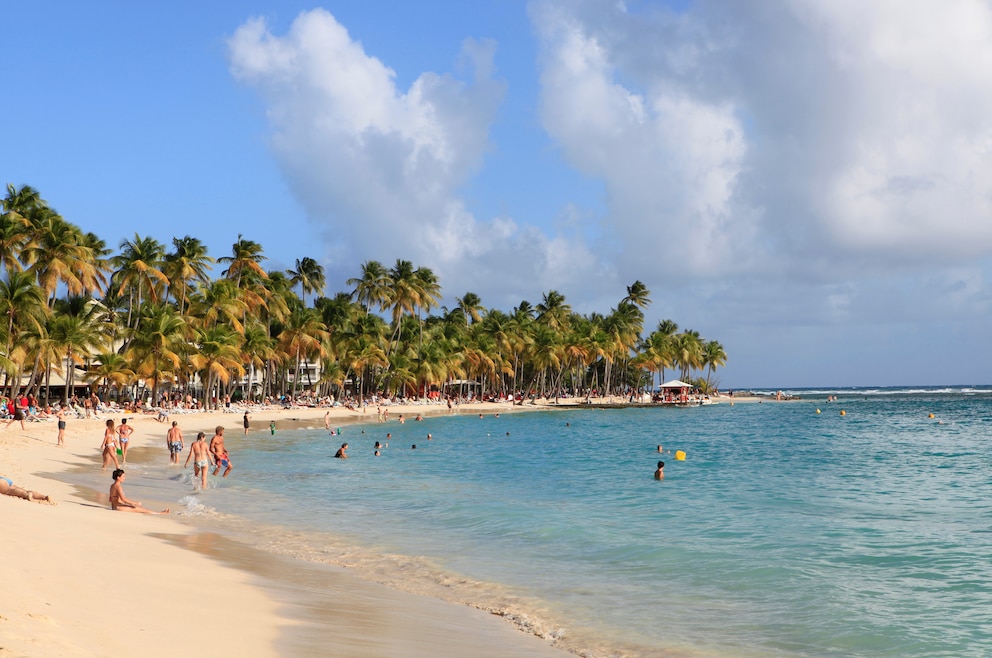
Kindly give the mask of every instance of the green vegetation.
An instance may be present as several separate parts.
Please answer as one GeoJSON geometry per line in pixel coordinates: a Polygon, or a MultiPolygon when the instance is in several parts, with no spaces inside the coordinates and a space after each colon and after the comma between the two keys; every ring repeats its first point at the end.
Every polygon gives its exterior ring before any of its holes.
{"type": "Polygon", "coordinates": [[[230,255],[213,259],[198,238],[173,238],[171,250],[153,238],[137,234],[120,242],[115,256],[100,238],[64,220],[31,187],[7,185],[0,221],[0,365],[7,374],[4,385],[10,394],[18,381],[37,395],[55,371],[76,385],[74,364],[85,370],[85,382],[112,394],[145,386],[155,400],[166,385],[183,389],[196,382],[202,400],[236,393],[246,374],[264,383],[253,395],[296,394],[303,389],[341,396],[343,390],[413,395],[448,386],[465,393],[466,380],[480,383],[479,395],[525,391],[549,397],[595,390],[619,395],[650,387],[655,376],[671,370],[705,390],[711,388],[713,371],[727,362],[723,347],[666,319],[644,337],[644,311],[651,303],[649,290],[637,280],[609,314],[576,314],[559,291],[549,290],[535,306],[524,300],[509,312],[485,308],[477,294],[466,292],[451,309],[440,307],[441,285],[431,270],[400,259],[390,269],[373,260],[362,264],[360,275],[345,282],[351,291],[319,298],[326,284],[322,266],[311,257],[296,259],[294,271],[265,271],[263,247],[239,234],[230,255]],[[318,380],[292,374],[311,372],[306,363],[320,363],[318,380]],[[224,268],[217,279],[210,276],[215,262],[224,268]]]}

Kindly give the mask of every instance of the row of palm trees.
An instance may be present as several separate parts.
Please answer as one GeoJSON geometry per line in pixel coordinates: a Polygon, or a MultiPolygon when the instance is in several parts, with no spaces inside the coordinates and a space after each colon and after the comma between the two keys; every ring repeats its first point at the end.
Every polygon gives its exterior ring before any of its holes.
{"type": "Polygon", "coordinates": [[[123,239],[114,254],[102,239],[64,220],[32,187],[8,185],[0,217],[0,341],[6,392],[48,390],[53,372],[66,376],[65,397],[75,384],[77,365],[85,383],[114,394],[146,387],[156,401],[161,390],[195,390],[205,403],[236,393],[244,380],[263,382],[256,395],[299,394],[302,385],[323,395],[351,392],[420,395],[457,383],[484,395],[523,391],[550,396],[577,391],[610,393],[640,390],[670,369],[708,389],[714,370],[727,362],[723,346],[666,320],[644,336],[644,310],[651,303],[648,288],[636,281],[609,314],[577,314],[558,291],[548,291],[535,306],[524,300],[510,312],[486,308],[473,292],[456,299],[453,309],[441,306],[441,285],[432,270],[399,259],[391,269],[374,260],[362,264],[360,275],[345,282],[351,291],[322,298],[326,282],[322,266],[312,258],[298,259],[293,270],[265,270],[263,246],[239,235],[229,255],[214,259],[196,237],[173,238],[171,248],[146,235],[123,239]],[[319,364],[319,376],[314,377],[309,364],[319,364]],[[210,276],[216,264],[221,275],[210,276]]]}

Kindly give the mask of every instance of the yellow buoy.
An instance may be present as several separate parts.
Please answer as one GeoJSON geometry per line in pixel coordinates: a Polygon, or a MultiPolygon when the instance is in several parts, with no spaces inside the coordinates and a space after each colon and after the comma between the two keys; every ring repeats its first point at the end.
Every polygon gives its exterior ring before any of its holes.
{"type": "Polygon", "coordinates": [[[932,419],[936,416],[932,413],[931,412],[928,416],[928,418],[932,419]]]}
{"type": "Polygon", "coordinates": [[[841,410],[840,413],[841,416],[845,416],[846,415],[846,411],[845,410],[841,410]]]}
{"type": "Polygon", "coordinates": [[[818,407],[815,412],[816,414],[820,414],[821,412],[821,411],[818,407]]]}
{"type": "Polygon", "coordinates": [[[675,459],[679,461],[684,461],[686,456],[685,452],[681,450],[675,452],[675,459]]]}

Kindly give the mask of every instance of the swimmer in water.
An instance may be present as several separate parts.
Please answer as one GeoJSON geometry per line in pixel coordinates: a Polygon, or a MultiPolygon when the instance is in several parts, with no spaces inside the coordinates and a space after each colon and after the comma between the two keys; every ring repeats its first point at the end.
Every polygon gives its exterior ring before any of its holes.
{"type": "Polygon", "coordinates": [[[334,457],[341,459],[347,459],[348,457],[346,451],[348,447],[348,443],[343,443],[336,453],[334,457]]]}
{"type": "Polygon", "coordinates": [[[656,480],[660,480],[664,479],[664,474],[663,469],[665,464],[662,460],[657,463],[657,468],[654,473],[654,477],[656,480]]]}

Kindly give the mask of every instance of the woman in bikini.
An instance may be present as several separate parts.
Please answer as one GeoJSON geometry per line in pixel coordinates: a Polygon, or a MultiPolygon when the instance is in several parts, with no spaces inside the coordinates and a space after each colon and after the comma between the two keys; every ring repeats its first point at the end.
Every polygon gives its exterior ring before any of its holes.
{"type": "Polygon", "coordinates": [[[104,437],[101,446],[103,453],[103,463],[102,470],[106,470],[107,466],[112,459],[117,470],[121,467],[117,459],[116,451],[118,447],[117,437],[117,433],[114,426],[114,422],[111,418],[106,421],[106,428],[104,437]]]}
{"type": "Polygon", "coordinates": [[[109,496],[111,508],[116,511],[135,512],[149,514],[170,514],[170,509],[168,508],[159,512],[152,511],[142,507],[140,501],[133,501],[126,498],[123,491],[122,484],[126,476],[124,471],[118,468],[114,471],[112,476],[114,481],[110,489],[109,496]]]}
{"type": "Polygon", "coordinates": [[[133,428],[127,425],[127,418],[123,418],[119,427],[118,428],[119,442],[122,453],[122,463],[126,463],[130,435],[132,434],[133,428]]]}

